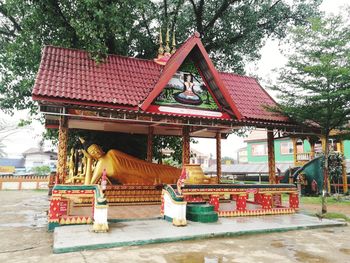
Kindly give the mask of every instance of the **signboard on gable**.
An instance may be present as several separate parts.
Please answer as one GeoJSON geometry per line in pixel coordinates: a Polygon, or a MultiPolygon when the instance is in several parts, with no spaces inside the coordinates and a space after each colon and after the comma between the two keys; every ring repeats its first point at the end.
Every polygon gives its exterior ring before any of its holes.
{"type": "Polygon", "coordinates": [[[154,104],[162,106],[179,107],[188,107],[203,110],[216,111],[220,110],[210,92],[200,77],[187,72],[178,71],[171,79],[163,90],[155,100],[154,104]]]}

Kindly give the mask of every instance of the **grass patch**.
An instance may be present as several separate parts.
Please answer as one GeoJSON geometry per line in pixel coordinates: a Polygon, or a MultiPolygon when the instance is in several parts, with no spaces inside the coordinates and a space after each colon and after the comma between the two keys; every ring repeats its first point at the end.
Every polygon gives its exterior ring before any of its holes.
{"type": "MultiPolygon", "coordinates": [[[[300,202],[302,204],[306,204],[321,205],[322,201],[322,200],[321,196],[312,197],[308,196],[302,196],[300,202]]],[[[332,196],[326,198],[326,204],[333,204],[346,205],[350,205],[350,201],[349,200],[345,200],[341,198],[332,197],[332,196]]],[[[287,194],[282,194],[282,201],[289,201],[289,195],[287,194]]]]}
{"type": "Polygon", "coordinates": [[[323,215],[324,218],[329,219],[343,219],[348,222],[350,222],[350,217],[347,216],[341,213],[329,212],[330,213],[325,213],[327,214],[323,215]]]}
{"type": "MultiPolygon", "coordinates": [[[[315,197],[310,197],[302,196],[301,199],[301,203],[306,204],[317,204],[321,205],[322,200],[321,196],[315,197]]],[[[326,199],[326,203],[329,204],[349,205],[350,205],[350,201],[349,200],[345,200],[340,198],[340,199],[333,197],[327,197],[326,199]]]]}

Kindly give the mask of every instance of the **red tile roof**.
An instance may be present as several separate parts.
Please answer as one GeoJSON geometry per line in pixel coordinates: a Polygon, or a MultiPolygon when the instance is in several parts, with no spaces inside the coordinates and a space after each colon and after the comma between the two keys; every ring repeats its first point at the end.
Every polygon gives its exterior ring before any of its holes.
{"type": "Polygon", "coordinates": [[[152,90],[159,78],[163,67],[150,60],[131,58],[114,55],[109,55],[104,63],[97,64],[94,60],[90,59],[88,52],[50,46],[46,46],[43,51],[43,54],[39,70],[32,93],[35,96],[50,98],[63,99],[78,100],[84,103],[84,101],[97,103],[136,106],[145,99],[152,90]]]}
{"type": "Polygon", "coordinates": [[[277,114],[267,110],[266,107],[271,107],[276,106],[276,102],[272,98],[260,85],[255,78],[240,75],[231,73],[227,73],[219,72],[220,76],[229,92],[232,99],[235,104],[236,104],[239,111],[245,119],[266,120],[276,121],[280,121],[284,122],[289,121],[287,117],[277,114]]]}
{"type": "MultiPolygon", "coordinates": [[[[82,105],[92,105],[111,108],[126,107],[137,110],[147,99],[160,82],[168,68],[186,54],[180,50],[190,51],[187,44],[192,41],[200,41],[198,37],[192,36],[173,56],[165,66],[159,65],[151,60],[146,60],[114,55],[109,55],[103,63],[97,63],[89,57],[89,53],[85,51],[49,46],[44,47],[41,63],[32,93],[34,100],[43,101],[52,101],[68,103],[78,103],[82,105]],[[179,58],[178,52],[182,54],[179,58]]],[[[214,75],[219,89],[239,119],[286,122],[287,118],[270,112],[264,109],[264,105],[272,106],[277,104],[273,100],[254,78],[228,73],[217,73],[210,60],[208,68],[214,75]]],[[[196,43],[201,53],[206,50],[196,43]]],[[[206,57],[203,53],[205,62],[208,63],[206,57]]]]}

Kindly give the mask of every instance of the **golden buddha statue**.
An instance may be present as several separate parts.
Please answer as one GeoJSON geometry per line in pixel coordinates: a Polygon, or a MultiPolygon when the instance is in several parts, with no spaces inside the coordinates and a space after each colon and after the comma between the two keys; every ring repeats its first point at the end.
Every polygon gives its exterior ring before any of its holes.
{"type": "Polygon", "coordinates": [[[166,165],[155,164],[142,160],[136,158],[117,150],[112,149],[105,153],[103,151],[97,144],[87,144],[83,139],[79,138],[81,141],[85,149],[84,154],[87,157],[85,173],[85,184],[96,184],[100,179],[105,168],[108,176],[107,177],[112,184],[140,184],[145,185],[164,184],[171,184],[176,182],[181,173],[181,169],[166,165]]]}

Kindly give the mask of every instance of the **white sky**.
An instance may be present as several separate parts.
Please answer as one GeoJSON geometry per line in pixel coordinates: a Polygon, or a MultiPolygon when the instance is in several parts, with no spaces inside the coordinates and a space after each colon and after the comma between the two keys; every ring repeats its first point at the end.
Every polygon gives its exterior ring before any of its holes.
{"type": "MultiPolygon", "coordinates": [[[[267,40],[266,44],[261,51],[261,59],[255,63],[249,64],[246,68],[248,74],[251,73],[258,76],[262,79],[261,84],[263,85],[269,82],[273,82],[276,78],[276,73],[273,72],[273,69],[282,67],[286,62],[286,58],[281,54],[280,49],[284,47],[279,45],[278,41],[267,40]]],[[[41,135],[44,131],[44,126],[37,121],[34,121],[31,126],[20,130],[16,133],[8,137],[4,142],[6,146],[5,150],[9,157],[19,157],[21,153],[32,147],[38,147],[38,144],[41,139],[41,135]]],[[[222,157],[227,156],[236,158],[237,152],[238,149],[245,146],[243,139],[231,134],[227,140],[222,140],[222,157]]],[[[341,7],[350,4],[350,0],[325,0],[320,8],[327,13],[338,13],[342,10],[341,7]]],[[[199,143],[192,146],[190,146],[201,152],[215,155],[216,148],[214,139],[198,139],[199,143]]],[[[19,111],[14,114],[14,116],[9,116],[0,111],[0,118],[8,121],[9,123],[18,121],[21,119],[26,119],[29,117],[26,111],[19,111]]]]}

